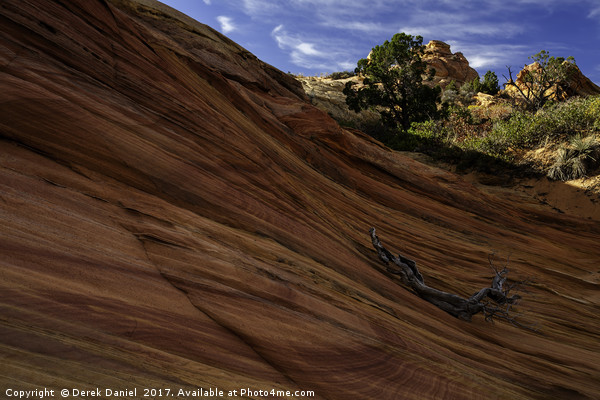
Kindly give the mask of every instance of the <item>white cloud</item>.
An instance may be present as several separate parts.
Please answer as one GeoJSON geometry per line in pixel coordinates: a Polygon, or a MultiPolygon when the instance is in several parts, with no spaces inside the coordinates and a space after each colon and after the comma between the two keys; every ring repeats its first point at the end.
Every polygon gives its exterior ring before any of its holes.
{"type": "Polygon", "coordinates": [[[511,65],[517,70],[522,67],[530,54],[531,50],[529,46],[525,45],[518,45],[498,43],[499,44],[489,44],[483,45],[451,40],[447,43],[451,45],[451,50],[453,53],[462,52],[468,61],[470,66],[478,70],[497,68],[505,69],[504,66],[511,65]]]}
{"type": "Polygon", "coordinates": [[[203,0],[206,5],[210,5],[211,4],[211,0],[203,0]]]}
{"type": "Polygon", "coordinates": [[[219,23],[221,26],[221,31],[223,34],[227,34],[237,29],[233,22],[233,19],[229,17],[225,16],[219,16],[216,18],[219,23]]]}
{"type": "Polygon", "coordinates": [[[490,67],[497,65],[501,63],[502,57],[498,55],[481,55],[477,54],[479,55],[472,56],[468,58],[470,66],[475,69],[479,69],[483,68],[490,67]]]}
{"type": "Polygon", "coordinates": [[[297,50],[303,54],[311,56],[319,56],[319,57],[323,56],[323,53],[319,51],[314,48],[314,44],[310,43],[300,43],[296,48],[297,50]]]}
{"type": "MultiPolygon", "coordinates": [[[[279,2],[274,2],[270,0],[242,0],[242,11],[247,15],[253,18],[259,19],[280,14],[285,10],[279,2]]],[[[239,0],[231,1],[231,2],[235,7],[239,7],[239,0]]]]}
{"type": "Polygon", "coordinates": [[[284,25],[280,24],[272,30],[271,35],[276,41],[280,49],[285,50],[296,45],[297,45],[297,41],[289,36],[287,32],[284,29],[284,25]]]}
{"type": "Polygon", "coordinates": [[[314,43],[307,42],[297,37],[291,35],[285,30],[283,25],[278,25],[272,32],[272,36],[277,43],[279,48],[286,51],[291,51],[291,57],[295,64],[306,64],[311,57],[323,57],[324,53],[316,49],[314,43]]]}
{"type": "MultiPolygon", "coordinates": [[[[222,32],[226,33],[242,26],[253,26],[253,35],[270,36],[288,59],[297,66],[323,72],[354,68],[357,60],[367,55],[370,48],[400,32],[424,36],[426,41],[435,39],[453,43],[452,52],[461,51],[474,68],[502,68],[506,65],[521,66],[536,49],[547,47],[539,43],[531,43],[529,38],[539,37],[539,32],[550,28],[537,22],[548,17],[557,18],[558,11],[571,6],[584,19],[590,18],[600,22],[600,0],[352,0],[221,0],[232,12],[222,12],[235,17],[235,25],[233,20],[219,20],[222,32]],[[517,41],[524,47],[512,46],[517,41]],[[531,30],[534,34],[526,35],[531,30]]],[[[213,0],[202,0],[208,4],[213,0]]]]}
{"type": "Polygon", "coordinates": [[[357,66],[357,62],[347,61],[340,61],[342,62],[338,62],[338,64],[341,69],[341,70],[348,71],[353,71],[357,66]]]}
{"type": "Polygon", "coordinates": [[[473,37],[483,37],[508,38],[525,31],[526,26],[510,22],[502,21],[498,19],[491,21],[478,14],[478,10],[470,13],[455,13],[449,12],[420,10],[412,13],[411,14],[408,22],[400,26],[399,31],[408,33],[415,35],[428,36],[429,38],[446,41],[454,39],[473,37]]]}
{"type": "Polygon", "coordinates": [[[291,35],[285,30],[283,25],[279,25],[273,29],[272,34],[273,37],[276,41],[280,49],[285,50],[292,50],[292,52],[295,52],[305,56],[311,56],[322,57],[324,54],[320,51],[316,49],[314,43],[306,42],[297,37],[291,35]]]}
{"type": "Polygon", "coordinates": [[[352,57],[345,53],[342,46],[338,43],[330,39],[316,36],[310,40],[301,39],[298,35],[293,35],[287,32],[284,25],[279,25],[273,29],[271,34],[280,49],[289,52],[289,56],[292,63],[300,67],[305,68],[315,69],[323,71],[334,71],[342,69],[352,69],[356,64],[349,61],[352,57]]]}
{"type": "Polygon", "coordinates": [[[362,34],[379,34],[393,32],[395,28],[391,25],[368,21],[359,21],[348,19],[340,19],[336,16],[328,18],[324,18],[320,25],[329,28],[359,32],[362,34]]]}

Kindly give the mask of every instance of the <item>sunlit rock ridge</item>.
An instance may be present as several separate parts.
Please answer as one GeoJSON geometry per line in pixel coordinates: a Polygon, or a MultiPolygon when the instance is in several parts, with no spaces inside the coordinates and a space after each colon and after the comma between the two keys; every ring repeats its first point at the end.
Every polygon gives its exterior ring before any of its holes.
{"type": "Polygon", "coordinates": [[[328,115],[309,104],[300,84],[208,27],[156,2],[119,0],[4,0],[0,5],[2,39],[0,43],[0,387],[4,397],[7,389],[135,389],[141,399],[143,388],[314,391],[315,399],[591,399],[600,398],[598,321],[599,222],[563,213],[508,191],[486,193],[457,176],[397,154],[357,132],[341,129],[328,115]],[[509,256],[512,277],[535,279],[521,306],[524,321],[536,326],[537,332],[498,322],[494,326],[477,316],[471,323],[457,320],[403,288],[378,260],[367,233],[372,225],[389,248],[416,259],[428,285],[467,296],[490,282],[489,254],[494,251],[499,265],[509,256]]]}

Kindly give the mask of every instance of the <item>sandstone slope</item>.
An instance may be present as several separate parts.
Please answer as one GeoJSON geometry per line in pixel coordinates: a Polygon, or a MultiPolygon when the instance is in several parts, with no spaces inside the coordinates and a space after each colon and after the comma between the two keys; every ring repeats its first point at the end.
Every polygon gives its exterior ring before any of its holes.
{"type": "Polygon", "coordinates": [[[561,214],[532,200],[483,192],[455,175],[392,152],[356,132],[341,129],[330,117],[309,104],[299,84],[211,29],[154,2],[121,0],[4,0],[1,5],[0,96],[0,389],[131,387],[313,390],[319,399],[494,399],[600,398],[598,298],[600,228],[596,222],[561,214]],[[513,278],[534,277],[536,281],[522,306],[527,321],[538,324],[538,333],[500,322],[492,326],[480,317],[470,323],[459,321],[405,290],[380,264],[367,236],[373,225],[386,245],[416,259],[429,285],[468,296],[491,280],[486,258],[494,249],[502,260],[510,254],[513,278]]]}

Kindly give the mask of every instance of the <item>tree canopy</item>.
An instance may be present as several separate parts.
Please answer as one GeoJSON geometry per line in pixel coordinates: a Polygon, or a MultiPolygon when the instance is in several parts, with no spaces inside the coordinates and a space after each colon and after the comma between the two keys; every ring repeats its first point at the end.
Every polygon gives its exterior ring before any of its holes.
{"type": "Polygon", "coordinates": [[[423,76],[430,80],[436,72],[432,68],[427,72],[427,65],[422,59],[424,48],[421,36],[413,36],[403,33],[398,33],[393,36],[391,40],[373,48],[368,58],[359,60],[355,72],[364,77],[363,86],[358,85],[354,82],[348,82],[344,90],[349,108],[357,112],[369,108],[373,108],[379,111],[383,122],[386,126],[394,128],[399,127],[406,131],[410,126],[412,122],[420,122],[433,118],[437,115],[437,104],[439,100],[441,91],[439,87],[432,88],[423,83],[423,76]]]}

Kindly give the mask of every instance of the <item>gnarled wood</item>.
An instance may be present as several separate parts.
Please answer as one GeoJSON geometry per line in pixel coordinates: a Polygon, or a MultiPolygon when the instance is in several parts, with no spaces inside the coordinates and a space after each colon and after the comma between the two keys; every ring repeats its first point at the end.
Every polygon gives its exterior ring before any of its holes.
{"type": "Polygon", "coordinates": [[[372,244],[377,251],[380,258],[387,267],[388,272],[400,275],[402,282],[409,287],[420,297],[435,305],[441,309],[460,319],[470,321],[473,315],[482,312],[486,315],[486,320],[495,317],[506,319],[514,323],[514,319],[509,316],[510,307],[515,304],[520,297],[519,295],[508,296],[508,292],[514,286],[504,289],[504,284],[507,279],[508,270],[505,266],[502,271],[497,271],[490,262],[495,274],[491,286],[482,289],[469,298],[465,298],[430,287],[425,284],[423,277],[416,266],[416,262],[401,255],[395,256],[383,246],[376,234],[375,228],[371,228],[370,232],[372,244]]]}

